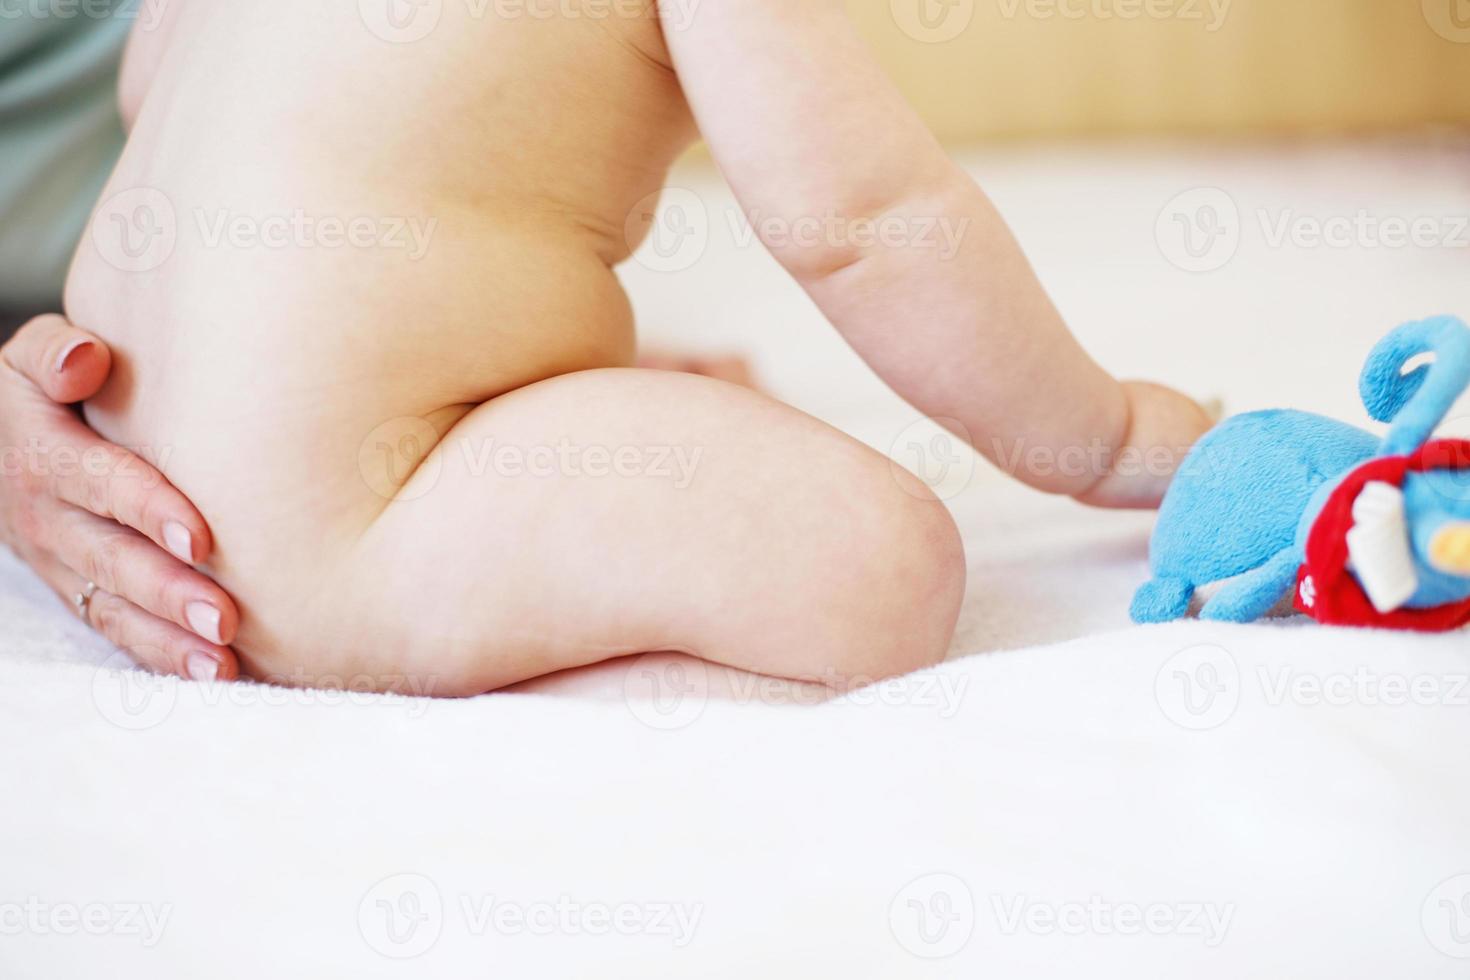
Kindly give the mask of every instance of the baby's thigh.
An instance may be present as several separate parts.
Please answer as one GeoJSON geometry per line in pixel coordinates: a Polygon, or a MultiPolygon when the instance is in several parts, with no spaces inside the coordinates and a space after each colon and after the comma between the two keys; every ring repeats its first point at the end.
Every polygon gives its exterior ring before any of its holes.
{"type": "Polygon", "coordinates": [[[936,662],[947,651],[963,590],[963,553],[951,517],[924,485],[868,448],[788,406],[751,391],[708,379],[659,371],[603,370],[567,375],[518,390],[477,408],[451,431],[360,543],[351,579],[367,627],[357,641],[446,695],[483,691],[556,671],[648,651],[680,651],[744,670],[834,684],[891,675],[936,662]]]}

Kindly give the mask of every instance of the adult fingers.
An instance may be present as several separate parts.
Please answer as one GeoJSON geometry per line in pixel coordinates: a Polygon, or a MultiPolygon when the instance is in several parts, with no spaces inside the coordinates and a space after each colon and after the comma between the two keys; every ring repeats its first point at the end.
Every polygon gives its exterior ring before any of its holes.
{"type": "Polygon", "coordinates": [[[137,530],[182,561],[192,565],[206,558],[213,544],[208,526],[193,504],[154,467],[125,448],[106,442],[79,420],[62,421],[60,435],[73,450],[74,465],[57,465],[50,467],[50,483],[55,497],[96,515],[137,530]]]}
{"type": "MultiPolygon", "coordinates": [[[[238,676],[238,660],[231,649],[210,643],[129,603],[112,593],[97,588],[85,605],[85,621],[141,665],[155,672],[173,674],[197,680],[232,679],[238,676]]],[[[74,607],[86,584],[76,573],[51,556],[37,556],[30,562],[43,580],[70,606],[74,607]]]]}
{"type": "Polygon", "coordinates": [[[234,654],[226,648],[204,642],[198,637],[139,608],[121,597],[99,588],[92,595],[86,606],[87,618],[91,625],[142,665],[157,672],[177,675],[198,681],[232,679],[239,674],[234,654]]]}
{"type": "Polygon", "coordinates": [[[48,314],[33,319],[21,327],[0,351],[5,362],[43,391],[51,400],[64,404],[79,402],[95,394],[106,379],[111,369],[111,355],[107,345],[94,335],[73,325],[60,315],[48,314]]]}
{"type": "Polygon", "coordinates": [[[81,510],[66,507],[56,516],[50,543],[53,554],[78,576],[160,618],[173,622],[213,645],[224,646],[233,640],[238,623],[238,612],[227,594],[212,580],[164,552],[137,532],[81,510]]]}

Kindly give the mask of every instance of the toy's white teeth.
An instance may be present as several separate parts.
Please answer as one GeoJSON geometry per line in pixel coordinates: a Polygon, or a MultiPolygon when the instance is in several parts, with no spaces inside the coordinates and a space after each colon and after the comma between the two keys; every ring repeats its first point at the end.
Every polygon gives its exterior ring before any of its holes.
{"type": "Polygon", "coordinates": [[[1374,607],[1381,613],[1391,612],[1401,607],[1417,591],[1418,583],[1411,551],[1402,490],[1392,485],[1377,480],[1365,485],[1353,505],[1354,526],[1347,533],[1346,538],[1352,569],[1374,607]]]}
{"type": "Polygon", "coordinates": [[[1353,503],[1352,514],[1355,526],[1362,524],[1375,524],[1386,519],[1401,526],[1405,525],[1404,515],[1405,509],[1403,493],[1398,487],[1381,481],[1369,481],[1363,488],[1353,503]]]}

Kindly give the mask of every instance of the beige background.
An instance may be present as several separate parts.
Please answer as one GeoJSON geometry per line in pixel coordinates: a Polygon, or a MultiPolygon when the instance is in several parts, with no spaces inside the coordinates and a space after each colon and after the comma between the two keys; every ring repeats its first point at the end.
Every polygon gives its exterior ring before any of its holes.
{"type": "Polygon", "coordinates": [[[1436,123],[1470,123],[1470,0],[850,0],[852,13],[892,74],[942,137],[957,143],[993,138],[1119,134],[1228,134],[1368,131],[1436,123]]]}

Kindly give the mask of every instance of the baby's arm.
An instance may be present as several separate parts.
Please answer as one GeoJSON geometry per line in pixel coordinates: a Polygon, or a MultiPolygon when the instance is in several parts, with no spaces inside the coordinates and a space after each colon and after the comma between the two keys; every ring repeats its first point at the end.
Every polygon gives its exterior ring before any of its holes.
{"type": "Polygon", "coordinates": [[[837,0],[704,0],[683,23],[665,19],[665,36],[687,98],[713,154],[765,244],[878,374],[926,415],[957,419],[983,454],[1029,485],[1104,506],[1154,506],[1168,484],[1177,452],[1188,448],[1210,424],[1195,402],[1158,386],[1120,383],[1093,361],[1070,334],[1005,223],[981,190],[947,155],[872,59],[837,0]]]}

